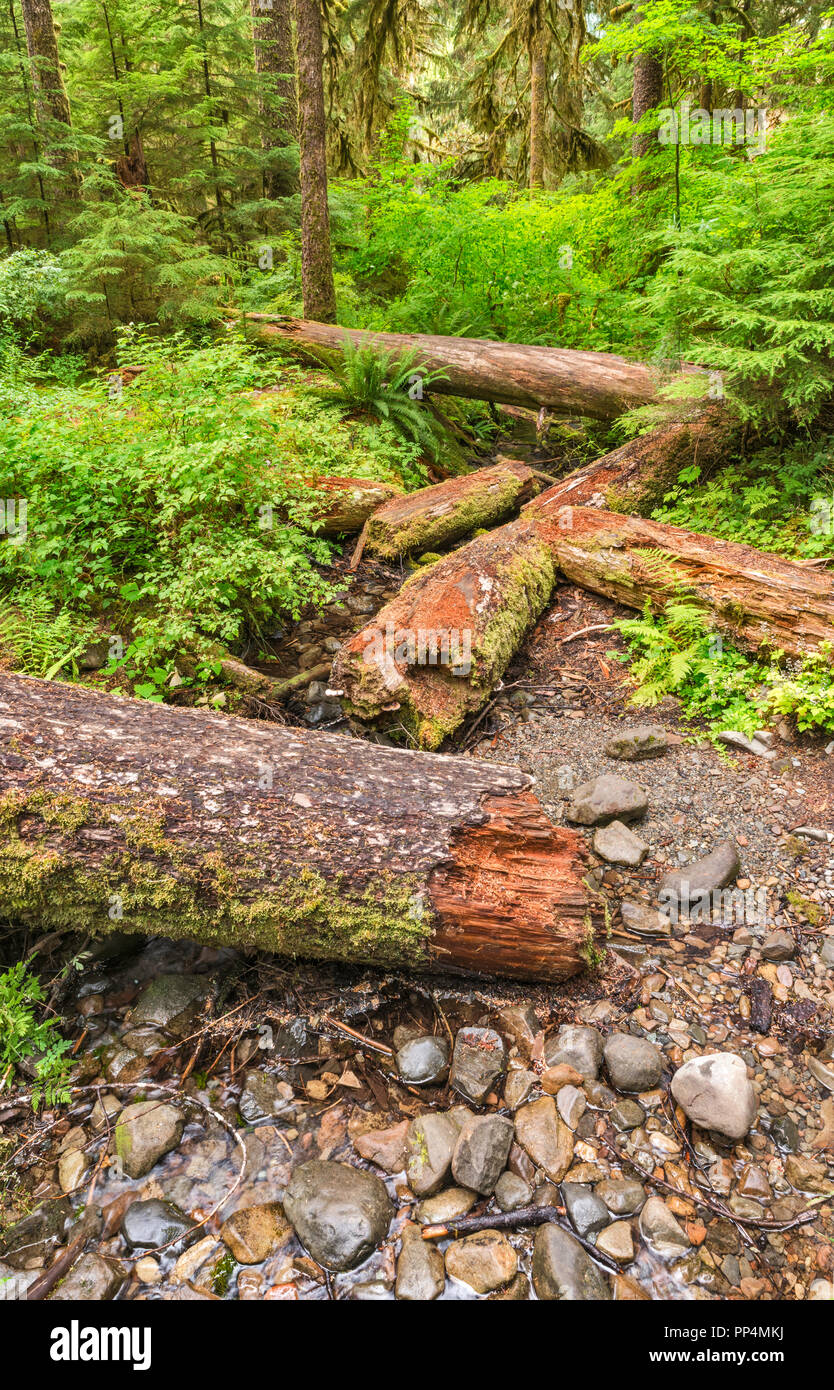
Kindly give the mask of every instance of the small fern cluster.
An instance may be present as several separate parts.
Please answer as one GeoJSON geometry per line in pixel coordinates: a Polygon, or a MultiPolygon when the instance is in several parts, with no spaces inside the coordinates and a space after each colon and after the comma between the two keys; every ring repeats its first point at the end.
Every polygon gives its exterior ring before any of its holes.
{"type": "Polygon", "coordinates": [[[68,1082],[71,1063],[66,1054],[72,1044],[59,1036],[56,1019],[38,1020],[35,1010],[45,999],[40,981],[28,971],[26,961],[20,961],[0,975],[0,1088],[5,1085],[16,1067],[30,1058],[36,1057],[35,1079],[32,1091],[33,1108],[37,1108],[43,1098],[49,1106],[69,1101],[68,1082]]]}
{"type": "Polygon", "coordinates": [[[317,399],[351,413],[365,413],[387,422],[402,436],[416,444],[426,454],[435,460],[438,456],[444,432],[413,393],[419,380],[420,392],[445,375],[439,371],[429,371],[421,364],[415,351],[401,355],[380,351],[370,342],[354,343],[346,338],[340,360],[325,367],[336,380],[333,386],[314,388],[311,394],[317,399]]]}
{"type": "Polygon", "coordinates": [[[71,664],[74,674],[76,658],[86,649],[94,630],[94,625],[81,622],[66,609],[55,610],[53,603],[43,591],[34,588],[16,596],[13,606],[0,613],[0,661],[4,658],[17,669],[47,679],[52,679],[64,668],[71,664]]]}

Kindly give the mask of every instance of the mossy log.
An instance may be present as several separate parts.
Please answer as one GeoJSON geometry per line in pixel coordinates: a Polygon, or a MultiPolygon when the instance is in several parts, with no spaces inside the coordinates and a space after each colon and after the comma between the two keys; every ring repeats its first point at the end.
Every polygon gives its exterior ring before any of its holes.
{"type": "Polygon", "coordinates": [[[703,606],[710,623],[741,647],[777,649],[795,657],[818,650],[821,644],[834,642],[834,576],[831,572],[793,562],[754,548],[649,520],[589,509],[564,506],[548,523],[552,553],[559,570],[573,582],[638,610],[648,602],[659,612],[670,601],[689,600],[703,606]]]}
{"type": "Polygon", "coordinates": [[[520,519],[480,536],[410,578],[396,597],[342,647],[333,665],[332,684],[342,692],[347,713],[363,722],[385,721],[406,728],[420,748],[436,749],[467,715],[483,706],[526,632],[547,605],[556,578],[553,550],[534,519],[520,519]]]}
{"type": "Polygon", "coordinates": [[[583,883],[584,848],[574,832],[551,825],[531,789],[532,779],[510,767],[386,748],[355,740],[106,695],[73,685],[2,674],[0,681],[0,885],[4,916],[44,929],[102,933],[117,929],[309,957],[394,967],[439,968],[553,981],[565,978],[592,960],[604,927],[596,901],[583,883]]]}
{"type": "Polygon", "coordinates": [[[704,472],[725,461],[738,436],[739,426],[725,409],[716,406],[701,411],[687,419],[667,422],[568,475],[525,505],[528,512],[546,517],[554,514],[564,505],[598,508],[638,515],[644,514],[661,501],[663,494],[676,482],[680,470],[695,463],[704,472]]]}
{"type": "MultiPolygon", "coordinates": [[[[431,392],[585,416],[606,420],[613,419],[632,408],[657,401],[662,375],[647,364],[631,362],[619,355],[479,339],[419,334],[371,333],[313,321],[262,314],[246,314],[247,331],[265,344],[293,344],[317,356],[342,352],[346,338],[357,345],[373,344],[381,351],[397,354],[413,353],[425,370],[446,374],[430,383],[431,392]]],[[[686,365],[686,373],[700,370],[686,365]]]]}
{"type": "Polygon", "coordinates": [[[540,488],[534,473],[523,463],[508,459],[494,466],[478,470],[463,477],[454,477],[436,485],[387,502],[375,511],[369,520],[365,545],[367,550],[389,560],[418,551],[430,551],[454,541],[478,528],[487,528],[505,519],[540,488]]]}
{"type": "Polygon", "coordinates": [[[319,496],[316,506],[317,519],[321,522],[320,530],[323,535],[349,534],[359,532],[370,516],[381,506],[399,497],[403,490],[395,484],[368,479],[336,476],[318,476],[307,480],[308,484],[319,496]]]}

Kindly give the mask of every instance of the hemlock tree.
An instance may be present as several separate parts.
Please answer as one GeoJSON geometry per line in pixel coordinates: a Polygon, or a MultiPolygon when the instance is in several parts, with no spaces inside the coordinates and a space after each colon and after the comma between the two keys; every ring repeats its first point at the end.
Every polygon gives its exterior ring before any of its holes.
{"type": "Polygon", "coordinates": [[[284,151],[298,139],[298,116],[290,0],[251,0],[255,70],[261,80],[258,96],[258,112],[261,130],[261,142],[267,161],[263,178],[264,197],[272,199],[290,196],[298,191],[298,178],[295,171],[287,166],[284,151]]]}
{"type": "Polygon", "coordinates": [[[331,246],[326,155],[326,134],[323,80],[323,43],[322,22],[319,0],[296,0],[297,64],[300,125],[301,234],[302,246],[302,292],[305,317],[325,322],[336,322],[336,305],[331,246]]]}
{"type": "Polygon", "coordinates": [[[55,28],[50,0],[21,0],[27,47],[30,63],[37,121],[47,162],[68,174],[72,185],[77,180],[74,153],[67,138],[71,128],[70,107],[62,76],[55,28]]]}

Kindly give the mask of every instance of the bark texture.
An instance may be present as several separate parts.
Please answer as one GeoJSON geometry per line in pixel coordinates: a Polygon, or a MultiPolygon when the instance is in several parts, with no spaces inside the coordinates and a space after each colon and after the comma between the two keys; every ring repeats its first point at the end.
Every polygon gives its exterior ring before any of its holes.
{"type": "Polygon", "coordinates": [[[323,44],[321,14],[318,0],[295,0],[300,150],[302,265],[302,291],[305,316],[334,324],[336,317],[335,289],[333,276],[328,197],[325,114],[323,86],[323,44]]]}
{"type": "Polygon", "coordinates": [[[544,183],[544,163],[546,92],[546,63],[545,59],[546,41],[542,35],[538,35],[531,40],[529,53],[531,82],[530,99],[529,185],[532,190],[542,188],[544,183]]]}
{"type": "Polygon", "coordinates": [[[274,199],[290,196],[298,192],[298,180],[295,172],[280,166],[281,155],[275,160],[275,154],[298,140],[298,107],[295,83],[295,62],[292,31],[291,0],[250,0],[252,17],[255,69],[263,83],[258,99],[258,114],[261,131],[261,145],[270,162],[264,173],[264,196],[274,199]]]}
{"type": "MultiPolygon", "coordinates": [[[[661,105],[663,96],[663,64],[653,53],[635,53],[633,61],[632,120],[636,126],[648,112],[661,105]]],[[[643,157],[657,141],[656,131],[646,130],[634,134],[632,142],[632,152],[635,158],[643,157]]]]}
{"type": "MultiPolygon", "coordinates": [[[[417,334],[368,333],[331,324],[252,313],[245,318],[263,342],[289,342],[316,353],[342,350],[346,337],[356,345],[373,344],[383,351],[402,354],[416,352],[425,371],[445,371],[446,378],[432,381],[429,391],[482,400],[609,420],[634,407],[656,401],[662,378],[654,369],[616,355],[476,339],[417,334]]],[[[699,369],[686,367],[687,372],[699,369]]]]}
{"type": "Polygon", "coordinates": [[[642,609],[647,599],[660,610],[668,601],[689,597],[708,609],[715,627],[729,635],[736,644],[752,648],[764,646],[798,656],[818,650],[821,643],[834,641],[834,575],[750,547],[640,518],[581,508],[565,508],[548,527],[557,568],[571,581],[633,608],[642,609]]]}
{"type": "Polygon", "coordinates": [[[332,684],[344,693],[348,712],[361,721],[374,722],[383,719],[407,730],[421,749],[437,749],[465,718],[484,704],[531,623],[539,616],[548,602],[555,580],[554,554],[548,540],[549,526],[541,535],[538,522],[522,519],[488,532],[411,577],[388,605],[341,649],[334,664],[332,684]]]}
{"type": "Polygon", "coordinates": [[[601,508],[639,514],[657,505],[682,468],[696,462],[704,471],[724,461],[737,438],[738,424],[721,408],[706,410],[688,420],[671,422],[632,440],[590,464],[573,472],[543,492],[524,508],[534,515],[550,516],[566,505],[601,508]]]}
{"type": "Polygon", "coordinates": [[[4,915],[42,928],[100,933],[120,929],[318,958],[424,968],[437,966],[556,981],[580,969],[601,932],[600,915],[582,880],[585,851],[574,832],[551,825],[531,790],[532,779],[512,768],[378,747],[367,743],[94,693],[81,687],[5,675],[0,678],[0,878],[4,915]]]}
{"type": "Polygon", "coordinates": [[[56,136],[55,125],[71,126],[70,107],[62,76],[54,22],[50,0],[21,0],[28,54],[30,61],[36,112],[46,154],[50,162],[57,167],[66,168],[75,163],[67,153],[54,148],[56,136]]]}
{"type": "Polygon", "coordinates": [[[396,485],[369,479],[331,476],[322,476],[307,480],[321,497],[321,534],[328,535],[348,534],[360,531],[368,518],[384,505],[390,505],[398,499],[402,490],[396,485]]]}
{"type": "Polygon", "coordinates": [[[501,521],[538,490],[538,484],[534,475],[523,463],[508,459],[495,466],[457,477],[387,502],[372,514],[367,531],[366,548],[384,559],[391,559],[420,550],[429,551],[454,541],[480,527],[488,528],[501,521]]]}

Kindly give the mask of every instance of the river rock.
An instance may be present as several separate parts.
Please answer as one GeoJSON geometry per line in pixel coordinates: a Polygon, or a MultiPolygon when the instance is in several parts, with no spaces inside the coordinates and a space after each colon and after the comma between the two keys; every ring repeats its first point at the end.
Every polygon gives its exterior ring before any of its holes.
{"type": "Polygon", "coordinates": [[[445,1257],[446,1270],[451,1276],[460,1280],[482,1294],[500,1288],[513,1278],[518,1268],[516,1252],[504,1234],[495,1230],[486,1230],[472,1234],[454,1242],[448,1247],[445,1257]]]}
{"type": "Polygon", "coordinates": [[[414,1213],[420,1225],[446,1224],[467,1214],[477,1202],[477,1195],[473,1190],[451,1187],[418,1203],[414,1213]]]}
{"type": "Polygon", "coordinates": [[[598,1235],[596,1242],[596,1248],[617,1262],[624,1265],[630,1263],[634,1258],[634,1246],[631,1227],[628,1221],[618,1221],[606,1226],[598,1235]]]}
{"type": "Polygon", "coordinates": [[[528,1099],[538,1080],[534,1073],[524,1068],[513,1068],[507,1074],[504,1087],[504,1100],[507,1107],[511,1110],[515,1110],[528,1099]]]}
{"type": "Polygon", "coordinates": [[[584,825],[605,825],[615,820],[631,821],[644,815],[648,809],[648,798],[646,792],[636,784],[616,776],[603,775],[576,788],[566,809],[566,818],[572,822],[584,825]]]}
{"type": "Polygon", "coordinates": [[[648,852],[649,846],[620,820],[615,820],[595,831],[593,842],[594,852],[607,862],[634,868],[640,865],[648,852]]]}
{"type": "Polygon", "coordinates": [[[293,1239],[293,1230],[286,1218],[281,1204],[276,1201],[238,1209],[227,1219],[220,1231],[220,1238],[229,1249],[238,1263],[243,1265],[258,1264],[285,1247],[293,1239]]]}
{"type": "Polygon", "coordinates": [[[669,747],[665,730],[660,725],[640,725],[618,733],[604,745],[604,752],[607,757],[616,760],[631,762],[639,761],[664,755],[669,747]]]}
{"type": "Polygon", "coordinates": [[[446,1078],[449,1068],[449,1044],[446,1038],[432,1035],[422,1035],[409,1040],[396,1052],[396,1065],[400,1078],[408,1084],[415,1085],[440,1086],[446,1078]]]}
{"type": "Polygon", "coordinates": [[[486,1195],[491,1194],[506,1165],[514,1133],[513,1121],[498,1115],[472,1116],[464,1125],[457,1139],[452,1160],[452,1175],[458,1185],[486,1195]]]}
{"type": "Polygon", "coordinates": [[[656,1196],[651,1196],[647,1200],[641,1212],[639,1221],[640,1231],[644,1239],[660,1254],[666,1257],[678,1257],[691,1245],[687,1235],[663,1200],[656,1196]]]}
{"type": "Polygon", "coordinates": [[[755,1091],[747,1076],[746,1064],[740,1056],[729,1053],[710,1053],[686,1062],[674,1075],[671,1085],[672,1095],[693,1123],[704,1129],[713,1130],[732,1140],[740,1140],[748,1133],[756,1118],[758,1105],[755,1091]]]}
{"type": "Polygon", "coordinates": [[[672,929],[672,923],[668,915],[640,902],[623,899],[620,903],[620,911],[623,923],[628,930],[646,935],[659,936],[670,936],[672,929]]]}
{"type": "Polygon", "coordinates": [[[124,1281],[126,1272],[123,1266],[117,1263],[110,1263],[96,1253],[89,1252],[82,1255],[50,1296],[50,1301],[108,1301],[114,1299],[124,1281]]]}
{"type": "Polygon", "coordinates": [[[125,1211],[121,1225],[121,1232],[127,1244],[133,1249],[152,1249],[181,1239],[196,1224],[183,1211],[171,1202],[156,1199],[134,1201],[125,1211]]]}
{"type": "Polygon", "coordinates": [[[564,1064],[571,1066],[586,1080],[596,1080],[603,1057],[604,1041],[599,1031],[593,1027],[577,1025],[567,1025],[562,1027],[555,1038],[551,1037],[545,1044],[544,1057],[548,1069],[564,1064]]]}
{"type": "Polygon", "coordinates": [[[594,1301],[610,1301],[611,1293],[605,1276],[570,1233],[551,1223],[539,1227],[535,1236],[532,1266],[533,1287],[539,1300],[594,1301]]]}
{"type": "Polygon", "coordinates": [[[120,1114],[115,1127],[115,1148],[126,1175],[132,1179],[141,1178],[166,1154],[178,1146],[183,1132],[184,1120],[180,1111],[171,1104],[155,1101],[143,1101],[127,1106],[120,1114]]]}
{"type": "Polygon", "coordinates": [[[556,1098],[557,1109],[561,1117],[571,1130],[575,1131],[587,1107],[587,1100],[583,1091],[572,1084],[559,1088],[556,1098]]]}
{"type": "Polygon", "coordinates": [[[295,1167],[284,1196],[284,1210],[301,1242],[318,1263],[331,1270],[344,1271],[361,1264],[386,1236],[394,1209],[383,1182],[377,1177],[344,1164],[328,1160],[311,1160],[295,1167]]]}
{"type": "Polygon", "coordinates": [[[622,1179],[604,1179],[595,1189],[597,1195],[605,1204],[609,1211],[618,1216],[629,1216],[637,1213],[645,1203],[647,1193],[639,1182],[622,1179]]]}
{"type": "Polygon", "coordinates": [[[375,1164],[389,1174],[398,1173],[405,1169],[408,1155],[407,1137],[409,1126],[409,1120],[403,1120],[397,1124],[383,1129],[369,1131],[359,1136],[353,1141],[356,1152],[363,1158],[375,1164]]]}
{"type": "Polygon", "coordinates": [[[591,1187],[571,1182],[563,1182],[561,1186],[562,1195],[569,1220],[580,1238],[587,1239],[610,1223],[610,1212],[591,1187]]]}
{"type": "Polygon", "coordinates": [[[238,1104],[240,1115],[246,1124],[253,1125],[263,1121],[294,1110],[294,1093],[289,1083],[259,1069],[251,1069],[245,1073],[243,1087],[238,1104]]]}
{"type": "Polygon", "coordinates": [[[623,1033],[614,1033],[607,1038],[604,1047],[604,1060],[612,1085],[622,1092],[635,1093],[651,1090],[659,1083],[663,1069],[663,1055],[657,1047],[646,1039],[623,1033]]]}
{"type": "Polygon", "coordinates": [[[496,1184],[494,1194],[496,1202],[502,1212],[506,1212],[528,1205],[532,1194],[532,1190],[529,1184],[517,1174],[506,1170],[501,1175],[496,1184]]]}
{"type": "Polygon", "coordinates": [[[397,1262],[395,1293],[397,1299],[405,1301],[430,1301],[436,1299],[445,1289],[445,1272],[443,1255],[432,1242],[423,1240],[418,1226],[409,1222],[403,1227],[401,1252],[397,1262]]]}
{"type": "Polygon", "coordinates": [[[741,866],[738,850],[734,841],[728,839],[722,842],[708,855],[687,865],[683,869],[670,872],[664,875],[659,884],[659,897],[662,905],[685,915],[695,912],[696,914],[709,913],[711,895],[732,882],[739,873],[741,866]]]}
{"type": "Polygon", "coordinates": [[[490,1028],[467,1027],[459,1030],[455,1039],[451,1073],[451,1083],[454,1089],[475,1104],[481,1104],[496,1085],[506,1067],[506,1047],[500,1035],[490,1028]]]}
{"type": "Polygon", "coordinates": [[[775,930],[767,934],[762,941],[761,950],[762,955],[765,959],[778,962],[792,959],[796,953],[796,943],[791,933],[785,930],[775,930]]]}
{"type": "Polygon", "coordinates": [[[211,983],[206,977],[183,974],[159,975],[142,990],[129,1017],[130,1028],[145,1026],[162,1030],[177,1036],[183,1036],[189,1029],[199,1010],[200,1005],[210,992],[211,983]]]}
{"type": "Polygon", "coordinates": [[[519,1006],[512,1005],[502,1008],[498,1015],[499,1030],[518,1050],[519,1055],[528,1061],[536,1038],[541,1029],[541,1025],[532,1005],[519,1006]]]}
{"type": "Polygon", "coordinates": [[[417,1196],[430,1196],[439,1189],[448,1175],[451,1167],[452,1157],[459,1134],[459,1126],[449,1114],[437,1111],[417,1117],[410,1122],[406,1136],[407,1156],[406,1170],[410,1187],[417,1196]]]}
{"type": "Polygon", "coordinates": [[[574,1147],[574,1135],[558,1114],[553,1097],[545,1096],[537,1100],[528,1103],[517,1111],[515,1119],[515,1129],[517,1141],[525,1150],[535,1165],[542,1170],[553,1183],[559,1183],[570,1166],[574,1147]]]}

